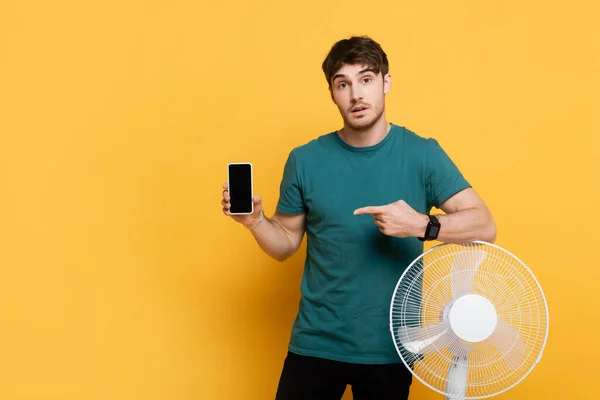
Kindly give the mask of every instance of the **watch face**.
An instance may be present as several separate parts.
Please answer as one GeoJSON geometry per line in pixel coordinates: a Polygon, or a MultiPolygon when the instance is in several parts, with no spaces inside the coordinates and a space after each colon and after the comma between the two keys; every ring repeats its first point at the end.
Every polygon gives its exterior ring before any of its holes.
{"type": "Polygon", "coordinates": [[[435,225],[431,225],[430,228],[429,236],[432,237],[437,238],[437,237],[439,233],[439,227],[435,225]]]}

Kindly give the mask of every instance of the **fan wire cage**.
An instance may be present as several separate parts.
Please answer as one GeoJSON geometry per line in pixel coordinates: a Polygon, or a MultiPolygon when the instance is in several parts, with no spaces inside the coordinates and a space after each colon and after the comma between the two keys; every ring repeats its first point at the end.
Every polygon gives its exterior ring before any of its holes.
{"type": "Polygon", "coordinates": [[[390,328],[396,349],[403,362],[424,385],[451,398],[454,393],[448,393],[448,387],[454,384],[464,386],[464,399],[486,398],[499,394],[513,387],[529,374],[541,357],[547,339],[549,319],[546,301],[542,289],[528,267],[511,253],[493,244],[479,241],[463,244],[441,244],[430,249],[410,264],[399,280],[394,291],[390,309],[390,328]],[[488,338],[477,342],[466,341],[454,331],[448,317],[453,304],[464,295],[478,295],[488,300],[496,311],[495,324],[488,338]],[[465,380],[450,372],[452,363],[456,371],[463,369],[467,382],[452,382],[452,380],[465,380]]]}

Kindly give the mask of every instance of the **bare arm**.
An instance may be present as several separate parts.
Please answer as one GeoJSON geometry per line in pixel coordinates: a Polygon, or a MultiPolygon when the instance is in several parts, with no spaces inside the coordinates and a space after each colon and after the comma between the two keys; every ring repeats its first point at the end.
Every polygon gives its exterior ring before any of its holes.
{"type": "Polygon", "coordinates": [[[305,213],[297,214],[294,215],[277,212],[269,219],[265,215],[260,222],[260,215],[262,212],[262,201],[259,195],[254,197],[254,213],[250,215],[231,215],[229,211],[230,205],[230,198],[227,189],[227,184],[224,184],[223,198],[222,203],[223,209],[223,213],[248,228],[252,228],[250,231],[262,250],[268,255],[278,261],[283,262],[298,251],[305,232],[305,223],[306,217],[305,213]]]}
{"type": "Polygon", "coordinates": [[[265,253],[278,261],[282,262],[296,253],[300,246],[305,230],[305,220],[306,218],[304,213],[295,215],[285,214],[276,212],[271,219],[264,217],[262,221],[251,231],[258,244],[265,253]]]}
{"type": "MultiPolygon", "coordinates": [[[[439,206],[446,214],[437,216],[441,224],[441,228],[438,236],[438,240],[448,243],[462,243],[474,240],[481,240],[493,243],[496,239],[496,226],[493,217],[485,204],[478,194],[471,187],[459,192],[452,196],[439,206]]],[[[428,219],[426,216],[422,228],[422,234],[424,235],[428,219]]]]}
{"type": "MultiPolygon", "coordinates": [[[[462,243],[474,240],[480,240],[490,242],[494,242],[496,238],[496,225],[486,205],[471,187],[455,194],[439,206],[447,215],[437,215],[441,225],[438,240],[447,243],[462,243]]],[[[375,219],[375,223],[384,234],[397,237],[423,237],[429,220],[427,216],[416,211],[402,199],[394,203],[383,206],[368,206],[356,210],[354,215],[371,214],[375,219]]]]}

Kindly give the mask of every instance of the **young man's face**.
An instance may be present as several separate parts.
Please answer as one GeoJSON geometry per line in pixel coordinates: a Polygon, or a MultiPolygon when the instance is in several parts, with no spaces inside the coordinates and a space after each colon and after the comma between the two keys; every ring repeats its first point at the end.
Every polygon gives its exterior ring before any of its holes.
{"type": "Polygon", "coordinates": [[[391,87],[391,76],[388,74],[384,77],[381,72],[376,75],[367,65],[343,65],[334,75],[332,79],[331,93],[332,99],[337,106],[345,123],[345,125],[354,130],[362,130],[367,129],[374,125],[382,115],[385,109],[385,96],[389,91],[391,87]]]}

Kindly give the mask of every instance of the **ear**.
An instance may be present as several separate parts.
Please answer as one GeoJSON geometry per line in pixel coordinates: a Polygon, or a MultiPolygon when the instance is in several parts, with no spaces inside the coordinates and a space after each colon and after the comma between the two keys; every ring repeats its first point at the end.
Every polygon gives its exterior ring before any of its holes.
{"type": "Polygon", "coordinates": [[[335,103],[334,95],[333,94],[332,88],[333,87],[329,86],[329,89],[331,100],[335,103]]]}
{"type": "Polygon", "coordinates": [[[392,85],[392,78],[390,74],[387,74],[384,78],[384,94],[388,94],[390,92],[392,85]]]}

